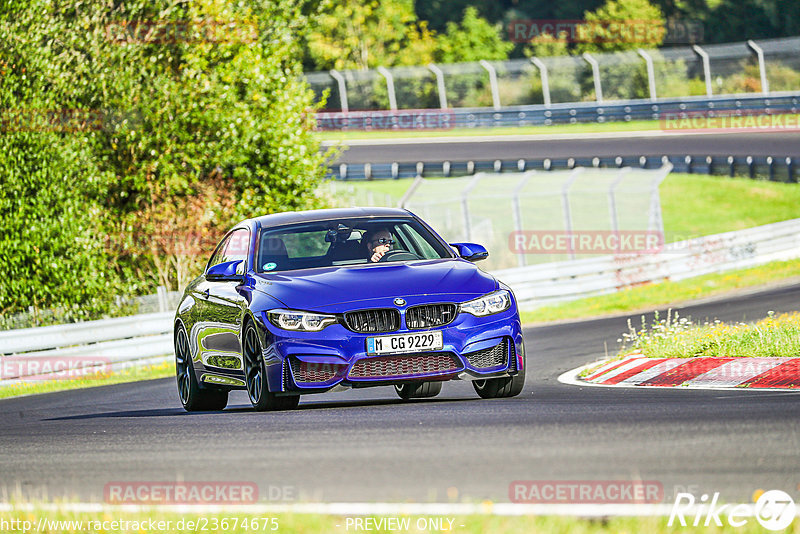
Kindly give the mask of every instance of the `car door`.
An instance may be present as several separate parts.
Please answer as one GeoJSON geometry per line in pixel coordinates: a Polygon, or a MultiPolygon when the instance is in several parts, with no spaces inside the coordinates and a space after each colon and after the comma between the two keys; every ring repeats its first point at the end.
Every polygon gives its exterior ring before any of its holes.
{"type": "MultiPolygon", "coordinates": [[[[197,345],[203,367],[212,372],[230,375],[242,370],[240,335],[244,315],[248,302],[240,291],[240,283],[235,281],[220,281],[204,279],[197,287],[198,298],[202,308],[203,326],[196,334],[197,345]]],[[[228,234],[209,262],[207,269],[220,263],[231,261],[241,260],[236,273],[246,273],[251,238],[250,230],[246,228],[238,228],[228,234]]]]}

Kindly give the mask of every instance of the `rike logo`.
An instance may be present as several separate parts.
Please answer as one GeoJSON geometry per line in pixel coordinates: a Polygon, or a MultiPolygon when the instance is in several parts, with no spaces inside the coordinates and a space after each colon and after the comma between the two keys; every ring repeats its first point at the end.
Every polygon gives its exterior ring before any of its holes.
{"type": "Polygon", "coordinates": [[[773,531],[781,530],[791,525],[796,513],[796,506],[793,500],[787,493],[780,490],[772,490],[762,493],[755,504],[718,504],[719,492],[714,493],[710,503],[707,494],[702,495],[698,505],[694,496],[689,493],[678,493],[669,518],[668,526],[673,526],[676,518],[681,526],[687,526],[686,514],[693,517],[692,526],[700,526],[701,520],[703,526],[710,526],[712,520],[716,526],[723,526],[722,515],[726,516],[728,524],[733,527],[740,527],[746,525],[748,517],[754,517],[763,528],[773,531]]]}

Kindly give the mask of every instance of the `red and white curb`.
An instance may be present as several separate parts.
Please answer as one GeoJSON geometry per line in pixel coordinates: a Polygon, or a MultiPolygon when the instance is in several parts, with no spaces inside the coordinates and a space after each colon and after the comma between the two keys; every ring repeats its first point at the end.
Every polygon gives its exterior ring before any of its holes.
{"type": "Polygon", "coordinates": [[[769,389],[795,390],[800,389],[800,358],[758,357],[738,357],[648,358],[638,354],[631,354],[620,360],[612,360],[600,365],[595,362],[567,372],[558,377],[560,382],[576,385],[613,386],[630,387],[644,386],[710,388],[731,388],[760,390],[769,389]],[[586,369],[592,369],[591,373],[584,377],[578,376],[586,369]]]}

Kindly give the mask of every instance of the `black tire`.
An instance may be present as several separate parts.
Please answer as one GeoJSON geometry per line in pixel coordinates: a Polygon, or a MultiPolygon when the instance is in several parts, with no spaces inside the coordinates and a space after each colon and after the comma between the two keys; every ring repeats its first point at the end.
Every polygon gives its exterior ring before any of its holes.
{"type": "Polygon", "coordinates": [[[525,376],[527,368],[525,364],[525,357],[523,351],[523,364],[522,369],[515,376],[480,380],[476,380],[472,382],[473,387],[480,397],[485,399],[514,397],[518,395],[522,392],[525,382],[525,376]]]}
{"type": "Polygon", "coordinates": [[[242,345],[245,370],[245,377],[248,396],[253,406],[256,411],[274,411],[292,409],[298,406],[300,395],[277,396],[269,391],[266,368],[262,356],[261,344],[255,327],[252,322],[248,322],[245,328],[242,345]]]}
{"type": "Polygon", "coordinates": [[[189,412],[202,411],[217,411],[222,410],[226,407],[228,400],[228,391],[209,387],[201,388],[196,378],[193,366],[192,357],[187,335],[184,326],[179,324],[175,337],[176,377],[179,396],[184,409],[189,412]]]}
{"type": "Polygon", "coordinates": [[[442,381],[431,381],[427,382],[409,382],[394,385],[395,390],[399,397],[405,400],[423,398],[429,398],[434,397],[440,393],[442,388],[442,381]]]}

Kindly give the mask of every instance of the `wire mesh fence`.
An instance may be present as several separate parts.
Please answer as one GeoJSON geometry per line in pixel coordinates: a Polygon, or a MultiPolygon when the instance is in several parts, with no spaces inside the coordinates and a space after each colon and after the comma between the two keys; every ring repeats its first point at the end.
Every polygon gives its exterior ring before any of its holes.
{"type": "Polygon", "coordinates": [[[478,172],[474,175],[455,178],[418,178],[409,186],[387,188],[383,193],[356,188],[346,183],[330,181],[327,191],[338,205],[361,206],[385,205],[406,207],[429,223],[449,242],[477,242],[487,247],[491,255],[481,266],[489,270],[508,268],[608,254],[642,253],[664,244],[658,186],[673,168],[669,163],[659,169],[578,167],[566,170],[495,173],[478,172]]]}
{"type": "Polygon", "coordinates": [[[712,45],[675,47],[578,56],[565,56],[403,67],[307,73],[305,78],[317,96],[328,95],[323,111],[348,111],[365,110],[499,107],[589,101],[611,101],[691,96],[794,91],[800,89],[800,37],[712,45]]]}

